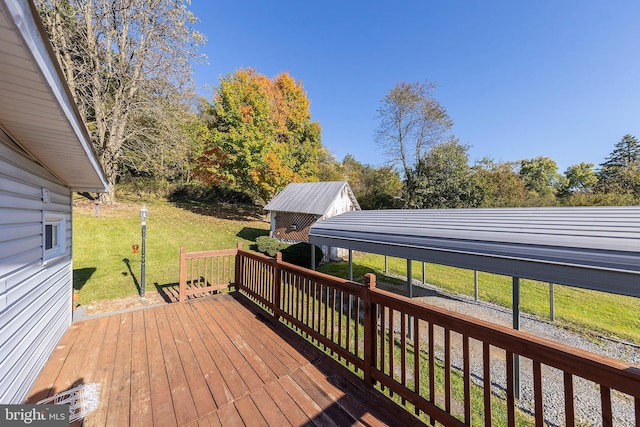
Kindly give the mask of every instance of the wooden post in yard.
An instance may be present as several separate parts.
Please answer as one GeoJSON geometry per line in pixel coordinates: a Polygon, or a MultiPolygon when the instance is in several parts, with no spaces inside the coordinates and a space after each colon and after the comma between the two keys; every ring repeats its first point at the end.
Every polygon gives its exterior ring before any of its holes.
{"type": "Polygon", "coordinates": [[[371,375],[371,370],[375,363],[375,352],[377,328],[377,316],[376,309],[371,301],[371,290],[376,287],[376,275],[371,273],[366,273],[364,277],[364,325],[364,364],[363,371],[365,383],[372,386],[375,385],[371,375]]]}

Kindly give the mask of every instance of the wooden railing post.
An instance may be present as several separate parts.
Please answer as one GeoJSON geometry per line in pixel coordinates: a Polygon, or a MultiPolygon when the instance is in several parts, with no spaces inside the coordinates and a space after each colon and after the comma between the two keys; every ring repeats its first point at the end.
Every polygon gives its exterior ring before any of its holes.
{"type": "Polygon", "coordinates": [[[280,318],[278,311],[282,308],[280,307],[281,283],[281,272],[279,264],[282,262],[282,253],[278,252],[275,257],[275,261],[273,265],[273,278],[272,285],[273,283],[272,302],[271,300],[272,305],[273,313],[276,319],[280,318]]]}
{"type": "Polygon", "coordinates": [[[377,330],[377,316],[376,309],[371,301],[371,290],[376,287],[376,275],[368,272],[364,277],[365,282],[364,303],[364,364],[363,371],[365,383],[370,386],[374,384],[371,374],[371,370],[375,363],[375,346],[377,330]]]}
{"type": "Polygon", "coordinates": [[[187,275],[186,248],[183,245],[180,250],[180,265],[179,288],[179,300],[182,304],[185,300],[187,275]]]}
{"type": "Polygon", "coordinates": [[[238,286],[242,280],[241,275],[243,263],[242,258],[240,254],[240,250],[242,249],[242,242],[237,242],[236,249],[235,263],[234,274],[234,285],[238,291],[238,286]]]}

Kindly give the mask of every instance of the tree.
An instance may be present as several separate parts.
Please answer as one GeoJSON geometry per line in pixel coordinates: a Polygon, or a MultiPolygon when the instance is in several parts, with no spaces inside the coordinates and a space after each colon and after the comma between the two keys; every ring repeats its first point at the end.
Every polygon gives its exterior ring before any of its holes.
{"type": "Polygon", "coordinates": [[[567,184],[564,193],[575,193],[588,194],[592,192],[598,181],[598,177],[593,169],[594,165],[593,163],[580,162],[582,163],[568,167],[564,174],[567,180],[567,184]]]}
{"type": "Polygon", "coordinates": [[[627,166],[631,164],[640,162],[640,141],[634,136],[626,133],[619,142],[615,144],[614,149],[605,162],[600,165],[603,169],[621,167],[627,166]]]}
{"type": "Polygon", "coordinates": [[[342,165],[326,147],[320,147],[318,159],[318,172],[317,176],[319,181],[340,181],[345,179],[342,165]]]}
{"type": "Polygon", "coordinates": [[[404,200],[406,208],[448,208],[477,207],[480,202],[480,194],[474,181],[472,171],[468,164],[468,146],[459,143],[458,139],[452,138],[445,142],[434,146],[419,160],[415,168],[410,169],[410,178],[405,183],[405,195],[404,200]]]}
{"type": "Polygon", "coordinates": [[[400,197],[402,193],[403,185],[399,174],[397,170],[390,166],[375,167],[371,165],[364,165],[362,173],[362,191],[355,195],[362,209],[386,209],[398,207],[400,197]]]}
{"type": "Polygon", "coordinates": [[[556,193],[564,184],[564,178],[558,172],[558,168],[556,162],[548,157],[540,156],[535,158],[522,160],[520,166],[520,175],[524,182],[527,190],[533,195],[543,198],[554,197],[556,193]]]}
{"type": "Polygon", "coordinates": [[[132,116],[145,111],[148,118],[154,118],[154,102],[159,96],[172,99],[187,92],[191,81],[191,61],[197,57],[197,47],[205,38],[193,28],[196,18],[187,8],[190,0],[142,0],[134,2],[123,0],[36,0],[45,27],[51,39],[57,57],[79,110],[85,121],[101,161],[109,186],[109,192],[103,199],[109,202],[115,201],[115,189],[121,166],[123,147],[126,142],[144,135],[146,128],[141,132],[132,116]]]}
{"type": "Polygon", "coordinates": [[[626,134],[622,138],[615,146],[613,151],[601,166],[601,169],[598,174],[598,190],[602,192],[635,193],[640,193],[640,141],[634,136],[626,134]]]}
{"type": "Polygon", "coordinates": [[[158,184],[173,184],[182,185],[187,184],[193,179],[193,159],[198,158],[202,153],[202,135],[207,133],[206,124],[185,103],[178,103],[164,97],[154,97],[154,112],[150,116],[146,110],[134,112],[131,118],[131,124],[137,131],[137,137],[127,139],[123,145],[121,161],[126,171],[123,181],[130,176],[135,177],[143,176],[148,177],[158,184]]]}
{"type": "Polygon", "coordinates": [[[375,167],[375,166],[358,162],[353,155],[349,154],[342,160],[341,169],[343,174],[341,179],[348,181],[351,188],[362,209],[385,209],[396,207],[396,200],[401,194],[403,185],[399,175],[396,169],[390,166],[375,167]]]}
{"type": "Polygon", "coordinates": [[[485,157],[473,167],[474,179],[481,193],[481,207],[513,207],[526,206],[527,196],[527,192],[524,182],[518,172],[520,165],[518,162],[501,162],[497,163],[485,157]]]}
{"type": "Polygon", "coordinates": [[[405,181],[413,189],[412,172],[429,148],[445,140],[447,133],[453,125],[445,109],[432,95],[435,88],[434,83],[424,82],[409,83],[399,82],[382,98],[380,107],[377,111],[379,125],[375,133],[375,140],[385,151],[391,165],[395,166],[399,165],[402,169],[405,181]]]}
{"type": "Polygon", "coordinates": [[[204,112],[208,117],[209,136],[205,144],[204,154],[198,161],[198,174],[205,182],[215,185],[224,184],[241,191],[245,191],[257,198],[268,200],[290,183],[317,179],[321,143],[320,125],[316,122],[311,121],[310,104],[301,82],[294,80],[287,72],[270,79],[252,69],[241,69],[222,78],[214,94],[213,103],[206,107],[204,112]]]}

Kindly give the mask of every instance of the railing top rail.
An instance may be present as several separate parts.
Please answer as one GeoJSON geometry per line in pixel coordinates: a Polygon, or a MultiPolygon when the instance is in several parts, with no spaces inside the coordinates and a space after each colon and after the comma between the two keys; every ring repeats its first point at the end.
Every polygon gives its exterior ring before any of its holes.
{"type": "Polygon", "coordinates": [[[237,252],[239,255],[247,257],[253,259],[268,262],[272,262],[275,260],[274,259],[270,257],[263,254],[251,251],[249,251],[242,249],[238,249],[237,252]]]}
{"type": "Polygon", "coordinates": [[[573,347],[521,331],[434,306],[383,290],[374,288],[371,295],[372,303],[379,304],[427,321],[478,340],[537,361],[634,396],[640,399],[640,367],[573,347]]]}
{"type": "Polygon", "coordinates": [[[227,249],[223,250],[211,250],[205,251],[185,252],[186,259],[193,259],[210,257],[236,255],[238,251],[237,249],[227,249]]]}
{"type": "Polygon", "coordinates": [[[365,287],[361,284],[312,270],[293,264],[282,261],[278,261],[274,258],[269,257],[265,255],[253,252],[243,250],[239,250],[238,253],[242,256],[274,265],[277,263],[279,269],[291,273],[310,280],[320,281],[327,285],[332,286],[339,287],[347,291],[354,293],[361,293],[365,287]]]}
{"type": "Polygon", "coordinates": [[[301,277],[320,282],[326,285],[340,288],[355,293],[360,293],[364,291],[365,286],[359,283],[340,278],[316,271],[312,271],[296,265],[284,262],[279,263],[279,268],[283,271],[295,274],[301,277]]]}

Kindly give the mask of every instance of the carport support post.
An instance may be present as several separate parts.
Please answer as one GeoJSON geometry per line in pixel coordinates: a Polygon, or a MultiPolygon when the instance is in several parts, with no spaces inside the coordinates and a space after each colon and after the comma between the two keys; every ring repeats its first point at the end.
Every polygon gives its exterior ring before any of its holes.
{"type": "Polygon", "coordinates": [[[475,301],[478,301],[478,271],[476,270],[474,270],[474,297],[475,301]]]}
{"type": "MultiPolygon", "coordinates": [[[[311,246],[311,269],[315,271],[316,267],[316,259],[315,248],[315,244],[312,243],[310,246],[311,246]]],[[[330,252],[330,249],[329,250],[330,252]]]]}
{"type": "Polygon", "coordinates": [[[553,283],[549,283],[550,301],[550,321],[554,321],[555,320],[555,316],[554,291],[554,285],[553,283]]]}
{"type": "Polygon", "coordinates": [[[353,281],[353,251],[354,250],[350,249],[348,251],[348,280],[353,281]]]}
{"type": "MultiPolygon", "coordinates": [[[[520,327],[520,279],[517,277],[512,277],[512,292],[513,306],[512,310],[513,314],[513,328],[519,331],[520,327]]],[[[514,384],[515,398],[518,399],[520,398],[521,389],[520,382],[520,362],[519,355],[514,354],[514,384]]]]}
{"type": "Polygon", "coordinates": [[[385,274],[388,274],[389,272],[388,256],[386,255],[384,256],[385,270],[385,274]]]}
{"type": "MultiPolygon", "coordinates": [[[[407,259],[407,294],[409,298],[413,298],[412,274],[412,260],[407,259]]],[[[413,336],[413,323],[412,316],[408,315],[408,323],[407,336],[412,339],[413,336]]]]}
{"type": "Polygon", "coordinates": [[[407,259],[407,294],[409,298],[413,297],[412,276],[412,261],[409,259],[407,259]]]}
{"type": "Polygon", "coordinates": [[[423,285],[426,284],[426,262],[423,261],[422,264],[422,281],[423,285]]]}

